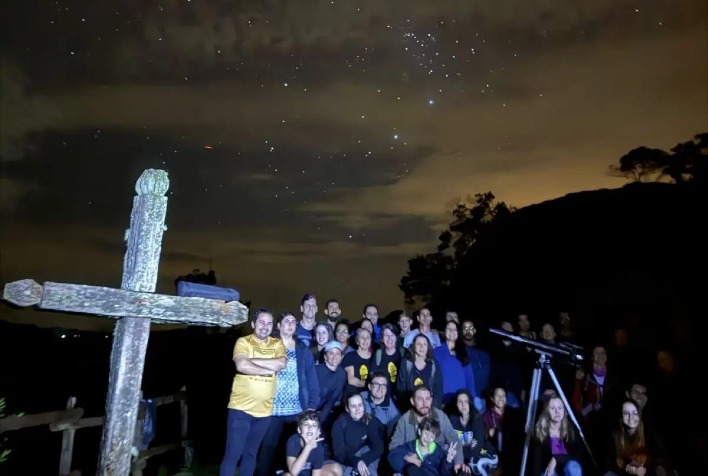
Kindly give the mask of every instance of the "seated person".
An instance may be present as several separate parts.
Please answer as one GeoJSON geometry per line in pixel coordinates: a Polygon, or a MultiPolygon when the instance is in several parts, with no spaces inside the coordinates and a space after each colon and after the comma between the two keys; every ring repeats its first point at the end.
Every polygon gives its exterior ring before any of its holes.
{"type": "Polygon", "coordinates": [[[359,393],[353,393],[346,398],[345,405],[345,411],[335,420],[332,430],[332,448],[335,461],[343,467],[341,471],[346,476],[358,475],[363,476],[377,476],[379,459],[384,454],[385,444],[382,436],[385,432],[380,421],[366,412],[363,400],[359,393]]]}
{"type": "Polygon", "coordinates": [[[324,464],[324,449],[321,443],[323,439],[320,432],[320,426],[318,412],[311,410],[307,410],[299,415],[297,421],[297,433],[292,435],[286,442],[286,459],[287,471],[283,476],[341,476],[341,467],[337,464],[324,464]]]}
{"type": "Polygon", "coordinates": [[[441,430],[440,423],[436,420],[424,416],[418,426],[418,437],[414,440],[409,441],[391,450],[388,459],[391,466],[395,472],[408,476],[445,476],[453,474],[457,443],[451,443],[446,451],[434,441],[440,436],[441,430]]]}

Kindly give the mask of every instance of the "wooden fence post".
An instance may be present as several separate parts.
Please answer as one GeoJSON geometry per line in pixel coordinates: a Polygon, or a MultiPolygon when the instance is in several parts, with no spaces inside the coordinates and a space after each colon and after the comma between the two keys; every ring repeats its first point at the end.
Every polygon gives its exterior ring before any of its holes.
{"type": "MultiPolygon", "coordinates": [[[[68,427],[63,431],[62,440],[62,444],[60,460],[59,471],[59,476],[69,476],[71,472],[74,439],[76,431],[74,427],[68,427]]],[[[77,401],[77,399],[74,395],[68,398],[66,410],[74,409],[77,401]]]]}

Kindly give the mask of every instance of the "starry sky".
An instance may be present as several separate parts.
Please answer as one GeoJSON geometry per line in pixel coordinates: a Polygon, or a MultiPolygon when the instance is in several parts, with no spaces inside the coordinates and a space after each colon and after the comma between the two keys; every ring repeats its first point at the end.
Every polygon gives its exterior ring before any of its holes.
{"type": "MultiPolygon", "coordinates": [[[[40,281],[74,282],[118,287],[135,180],[146,167],[168,170],[171,184],[158,292],[173,293],[175,276],[213,267],[221,285],[237,288],[254,306],[297,311],[302,293],[315,292],[322,305],[328,297],[339,297],[346,317],[358,317],[364,302],[379,303],[382,315],[403,305],[397,285],[413,255],[434,250],[439,231],[447,225],[453,202],[487,190],[512,206],[521,207],[577,191],[620,186],[625,182],[607,175],[607,167],[632,148],[643,145],[667,149],[708,129],[708,8],[704,0],[239,0],[24,1],[0,4],[1,67],[0,138],[0,282],[30,277],[40,281]]],[[[111,320],[12,310],[2,305],[0,319],[88,329],[111,329],[111,320]]]]}

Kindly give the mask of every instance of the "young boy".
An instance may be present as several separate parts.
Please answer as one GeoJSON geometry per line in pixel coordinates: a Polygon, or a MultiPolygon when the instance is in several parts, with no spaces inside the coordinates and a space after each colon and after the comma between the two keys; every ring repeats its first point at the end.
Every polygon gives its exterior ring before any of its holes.
{"type": "Polygon", "coordinates": [[[434,441],[441,432],[440,423],[436,420],[424,416],[417,427],[418,438],[393,449],[390,453],[388,459],[393,471],[408,476],[447,476],[453,473],[457,442],[451,443],[446,451],[434,441]]]}
{"type": "Polygon", "coordinates": [[[324,448],[320,443],[325,439],[320,436],[320,425],[318,412],[312,410],[307,410],[298,416],[297,423],[297,432],[288,439],[286,445],[286,462],[288,471],[283,476],[341,476],[341,469],[335,464],[324,464],[324,448]]]}

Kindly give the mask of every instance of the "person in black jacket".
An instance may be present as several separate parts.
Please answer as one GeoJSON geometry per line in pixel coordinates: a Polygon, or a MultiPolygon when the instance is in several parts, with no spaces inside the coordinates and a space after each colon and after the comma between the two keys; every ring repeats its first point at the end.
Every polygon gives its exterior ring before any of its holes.
{"type": "Polygon", "coordinates": [[[582,476],[583,472],[580,461],[583,454],[583,448],[581,439],[577,438],[566,409],[561,398],[557,394],[553,393],[548,396],[546,405],[536,423],[534,433],[534,453],[533,475],[554,476],[582,476]]]}
{"type": "Polygon", "coordinates": [[[332,430],[332,448],[335,461],[343,466],[343,475],[377,476],[379,459],[384,453],[385,445],[381,435],[383,433],[380,422],[370,414],[366,413],[362,395],[355,393],[348,396],[345,405],[346,411],[340,415],[334,423],[332,430]]]}

